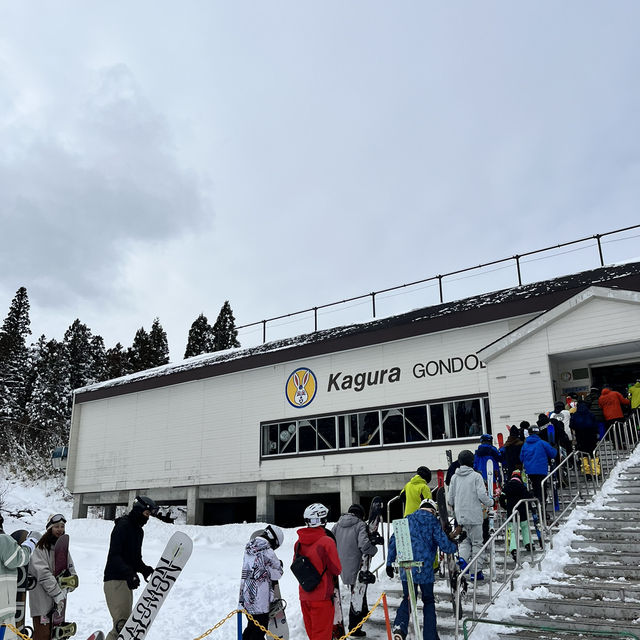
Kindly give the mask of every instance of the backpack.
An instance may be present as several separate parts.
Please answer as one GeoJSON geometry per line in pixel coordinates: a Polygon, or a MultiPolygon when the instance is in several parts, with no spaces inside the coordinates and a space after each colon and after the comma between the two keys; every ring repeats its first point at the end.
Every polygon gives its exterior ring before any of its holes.
{"type": "Polygon", "coordinates": [[[319,586],[326,569],[320,574],[308,557],[298,553],[299,543],[297,543],[294,548],[295,556],[290,568],[303,590],[307,592],[311,592],[319,586]]]}

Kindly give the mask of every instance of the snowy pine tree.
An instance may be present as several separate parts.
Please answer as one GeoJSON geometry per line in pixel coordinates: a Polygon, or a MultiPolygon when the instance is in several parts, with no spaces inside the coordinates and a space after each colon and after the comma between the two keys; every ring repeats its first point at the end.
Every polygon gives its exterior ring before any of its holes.
{"type": "Polygon", "coordinates": [[[22,286],[15,294],[6,317],[0,330],[0,450],[3,455],[10,455],[13,443],[17,441],[20,427],[26,420],[25,409],[27,401],[29,372],[29,353],[26,343],[26,337],[31,334],[29,311],[30,307],[26,289],[22,286]]]}
{"type": "Polygon", "coordinates": [[[184,356],[184,359],[205,353],[210,353],[214,350],[213,335],[213,330],[205,315],[202,312],[192,324],[188,336],[188,340],[184,356]]]}
{"type": "Polygon", "coordinates": [[[96,381],[95,368],[94,348],[92,344],[93,337],[90,329],[77,318],[65,332],[64,341],[68,355],[70,383],[72,390],[79,388],[96,381]]]}
{"type": "Polygon", "coordinates": [[[98,335],[91,337],[90,345],[92,360],[92,365],[91,369],[92,377],[95,382],[100,382],[108,379],[107,372],[106,351],[103,338],[98,335]]]}
{"type": "Polygon", "coordinates": [[[136,332],[132,346],[128,349],[128,356],[131,372],[138,372],[152,367],[151,344],[150,337],[143,326],[136,332]]]}
{"type": "Polygon", "coordinates": [[[119,341],[115,346],[107,350],[105,362],[105,379],[112,379],[126,375],[131,372],[128,353],[119,341]]]}
{"type": "Polygon", "coordinates": [[[153,322],[152,327],[149,333],[150,349],[150,356],[151,360],[150,367],[160,366],[169,363],[169,349],[167,335],[163,329],[158,318],[156,317],[153,322]]]}
{"type": "Polygon", "coordinates": [[[229,301],[225,301],[221,309],[217,319],[213,327],[213,351],[218,351],[240,347],[240,344],[237,338],[237,331],[235,327],[235,319],[229,301]]]}

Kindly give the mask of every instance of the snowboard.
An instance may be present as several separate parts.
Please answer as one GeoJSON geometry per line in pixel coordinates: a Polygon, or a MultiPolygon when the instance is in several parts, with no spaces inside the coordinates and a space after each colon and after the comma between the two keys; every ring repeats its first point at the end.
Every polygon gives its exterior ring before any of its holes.
{"type": "Polygon", "coordinates": [[[167,544],[158,563],[149,578],[145,588],[133,609],[131,614],[118,635],[118,640],[142,640],[153,622],[159,610],[192,553],[193,543],[190,537],[181,532],[177,532],[172,535],[167,544]]]}
{"type": "Polygon", "coordinates": [[[95,631],[95,632],[91,634],[87,640],[105,640],[104,632],[100,631],[95,631]]]}
{"type": "MultiPolygon", "coordinates": [[[[15,626],[22,633],[26,633],[31,636],[33,630],[29,627],[25,626],[26,606],[26,599],[27,591],[33,589],[36,585],[36,578],[28,575],[28,565],[17,568],[17,584],[16,603],[15,626]]],[[[28,537],[28,531],[24,530],[19,530],[11,534],[18,544],[22,545],[28,537]]]]}
{"type": "MultiPolygon", "coordinates": [[[[461,572],[455,554],[446,554],[446,561],[454,615],[456,610],[456,596],[458,576],[461,572]]],[[[436,499],[438,507],[438,512],[441,525],[446,534],[450,534],[452,527],[449,517],[446,499],[446,491],[444,487],[436,489],[436,499]]],[[[461,596],[465,595],[467,591],[467,577],[463,576],[460,583],[461,587],[461,596]]],[[[460,620],[463,617],[462,604],[461,600],[458,604],[458,616],[460,620]]]]}
{"type": "Polygon", "coordinates": [[[502,448],[504,445],[504,436],[502,433],[498,433],[497,435],[498,449],[502,448]]]}
{"type": "Polygon", "coordinates": [[[65,619],[68,588],[77,586],[77,576],[71,576],[68,570],[69,558],[69,535],[63,534],[58,539],[54,547],[54,575],[64,593],[64,600],[59,608],[55,607],[50,615],[51,621],[51,636],[52,640],[63,640],[76,634],[77,627],[76,623],[68,623],[65,619]],[[64,583],[70,578],[76,578],[70,582],[64,583]]]}
{"type": "MultiPolygon", "coordinates": [[[[289,631],[288,622],[286,616],[286,610],[287,602],[282,598],[278,580],[273,582],[273,586],[274,598],[270,606],[269,613],[269,620],[268,629],[270,633],[285,640],[289,639],[289,631]]],[[[250,540],[254,540],[255,538],[261,536],[264,532],[264,528],[251,533],[250,540]]]]}
{"type": "MultiPolygon", "coordinates": [[[[359,616],[362,612],[366,596],[368,585],[375,582],[375,576],[370,570],[372,556],[363,556],[361,562],[356,582],[353,587],[351,599],[351,606],[353,613],[359,616]]],[[[377,496],[372,499],[366,524],[369,538],[372,544],[378,545],[384,542],[378,531],[380,526],[384,519],[384,503],[381,497],[377,496]]]]}
{"type": "MultiPolygon", "coordinates": [[[[487,485],[487,490],[489,497],[494,497],[494,464],[493,459],[489,458],[486,463],[487,485]]],[[[495,516],[494,507],[488,508],[489,524],[489,532],[491,536],[495,532],[495,516]]]]}

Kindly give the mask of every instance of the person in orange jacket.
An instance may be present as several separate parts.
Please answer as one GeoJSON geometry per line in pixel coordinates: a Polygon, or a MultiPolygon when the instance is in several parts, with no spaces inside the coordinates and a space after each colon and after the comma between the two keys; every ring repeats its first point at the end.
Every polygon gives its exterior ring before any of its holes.
{"type": "Polygon", "coordinates": [[[313,591],[307,592],[300,585],[299,595],[304,624],[309,640],[331,640],[333,631],[334,613],[334,586],[342,570],[335,540],[325,528],[327,522],[328,510],[325,506],[319,503],[314,503],[306,508],[304,512],[304,519],[307,526],[298,530],[298,541],[294,547],[294,557],[299,554],[307,557],[322,577],[318,585],[313,591]]]}
{"type": "Polygon", "coordinates": [[[630,403],[628,399],[618,392],[611,389],[607,386],[605,386],[602,391],[598,403],[602,410],[605,418],[605,422],[607,429],[613,422],[624,419],[622,405],[628,406],[630,403]]]}

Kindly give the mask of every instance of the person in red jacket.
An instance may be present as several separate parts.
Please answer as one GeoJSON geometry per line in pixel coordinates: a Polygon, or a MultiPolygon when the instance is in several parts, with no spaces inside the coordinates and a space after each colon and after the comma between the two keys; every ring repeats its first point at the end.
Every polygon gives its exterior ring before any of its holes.
{"type": "Polygon", "coordinates": [[[325,528],[327,522],[328,510],[325,506],[319,503],[314,503],[306,508],[304,512],[304,519],[307,526],[298,530],[298,541],[294,548],[294,559],[296,553],[307,557],[322,576],[320,583],[313,591],[308,592],[299,587],[299,595],[304,624],[309,640],[331,640],[333,631],[334,611],[334,585],[342,570],[335,540],[330,536],[325,528]]]}
{"type": "Polygon", "coordinates": [[[605,418],[605,423],[607,428],[614,422],[618,420],[622,420],[624,417],[622,405],[629,405],[630,403],[628,399],[618,392],[613,390],[606,386],[602,390],[598,403],[602,410],[605,418]]]}

